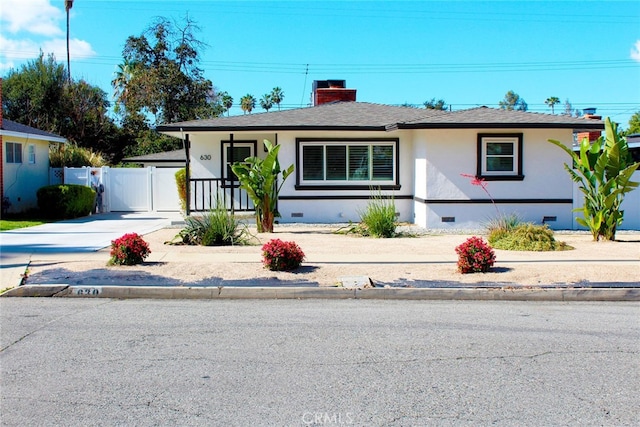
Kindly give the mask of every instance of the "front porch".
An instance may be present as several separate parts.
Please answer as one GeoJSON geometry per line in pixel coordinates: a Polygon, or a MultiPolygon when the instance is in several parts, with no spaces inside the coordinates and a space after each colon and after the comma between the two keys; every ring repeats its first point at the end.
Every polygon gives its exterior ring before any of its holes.
{"type": "Polygon", "coordinates": [[[254,212],[254,205],[248,194],[245,190],[240,188],[238,182],[234,180],[217,178],[190,178],[188,188],[187,199],[189,202],[186,208],[186,214],[189,215],[194,212],[206,212],[223,205],[225,209],[232,212],[254,212]]]}

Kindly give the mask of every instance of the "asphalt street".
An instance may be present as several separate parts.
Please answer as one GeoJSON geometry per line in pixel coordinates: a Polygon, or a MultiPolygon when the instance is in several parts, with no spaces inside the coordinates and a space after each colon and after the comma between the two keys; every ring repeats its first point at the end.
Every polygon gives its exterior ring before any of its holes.
{"type": "Polygon", "coordinates": [[[640,303],[589,303],[438,301],[292,300],[141,300],[23,298],[0,300],[1,320],[0,358],[2,385],[0,392],[2,426],[52,425],[149,425],[265,426],[330,425],[384,426],[433,425],[640,425],[640,303]]]}

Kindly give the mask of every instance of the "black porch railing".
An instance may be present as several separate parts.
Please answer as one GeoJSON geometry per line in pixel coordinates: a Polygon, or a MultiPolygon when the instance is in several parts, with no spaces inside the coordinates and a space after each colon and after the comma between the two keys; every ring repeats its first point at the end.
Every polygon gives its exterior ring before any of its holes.
{"type": "Polygon", "coordinates": [[[190,212],[205,212],[216,208],[218,201],[228,210],[233,212],[238,211],[246,212],[254,210],[254,206],[247,192],[239,187],[239,183],[227,179],[213,178],[193,178],[189,180],[190,182],[190,212]]]}

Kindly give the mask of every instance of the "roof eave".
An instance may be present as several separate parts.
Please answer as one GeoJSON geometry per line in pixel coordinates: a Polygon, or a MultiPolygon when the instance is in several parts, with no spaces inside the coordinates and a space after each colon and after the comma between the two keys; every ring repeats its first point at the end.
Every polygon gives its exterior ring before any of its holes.
{"type": "Polygon", "coordinates": [[[495,128],[514,129],[561,129],[584,130],[604,130],[604,123],[587,123],[581,124],[559,123],[429,123],[405,124],[398,124],[391,130],[400,129],[491,129],[495,128]]]}
{"type": "Polygon", "coordinates": [[[50,136],[34,134],[30,133],[19,132],[4,130],[0,130],[0,135],[13,137],[38,140],[50,142],[61,143],[66,143],[67,139],[66,138],[50,136]]]}
{"type": "Polygon", "coordinates": [[[263,132],[267,131],[271,132],[276,131],[386,131],[385,126],[344,126],[322,125],[307,125],[285,126],[273,125],[275,126],[184,126],[162,125],[155,129],[161,133],[179,133],[202,132],[263,132]]]}

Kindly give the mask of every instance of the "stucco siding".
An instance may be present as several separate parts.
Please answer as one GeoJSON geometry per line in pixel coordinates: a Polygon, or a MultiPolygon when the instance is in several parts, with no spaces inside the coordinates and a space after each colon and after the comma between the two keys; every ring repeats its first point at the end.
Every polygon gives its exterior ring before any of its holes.
{"type": "MultiPolygon", "coordinates": [[[[399,190],[384,190],[383,195],[394,196],[399,219],[430,228],[478,228],[499,214],[490,199],[495,199],[500,214],[516,214],[524,220],[540,223],[544,217],[555,218],[549,225],[554,228],[572,228],[571,204],[565,201],[573,199],[573,185],[562,165],[569,160],[566,153],[549,143],[548,139],[557,139],[568,145],[572,143],[572,131],[568,129],[482,129],[441,129],[437,130],[404,130],[388,132],[310,131],[286,131],[275,133],[234,133],[234,141],[257,140],[257,156],[264,157],[262,141],[268,139],[281,145],[279,160],[283,168],[293,164],[299,167],[296,158],[296,138],[348,139],[353,138],[398,138],[399,190]],[[477,144],[479,133],[523,133],[522,180],[486,180],[487,193],[461,174],[475,175],[477,170],[477,144]]],[[[284,184],[280,193],[279,208],[282,222],[336,222],[359,221],[359,212],[365,208],[372,193],[370,189],[329,189],[297,188],[296,171],[284,184]]],[[[229,141],[229,133],[204,132],[191,134],[191,177],[196,178],[220,178],[222,164],[221,141],[229,141]]]]}
{"type": "Polygon", "coordinates": [[[572,130],[498,130],[472,130],[442,130],[426,131],[419,144],[426,144],[426,170],[427,192],[426,197],[420,197],[416,189],[416,211],[425,209],[426,219],[416,215],[416,223],[429,228],[475,228],[498,215],[516,214],[525,220],[540,223],[545,216],[556,217],[556,221],[548,224],[555,228],[571,228],[571,204],[559,201],[572,199],[572,183],[563,166],[568,157],[565,153],[546,141],[552,137],[570,145],[572,140],[572,130]],[[478,133],[523,133],[522,162],[523,179],[507,181],[495,180],[485,181],[486,193],[481,186],[473,185],[470,178],[461,174],[475,176],[477,169],[477,143],[478,133]],[[490,199],[497,201],[498,212],[490,199]],[[504,203],[509,200],[517,200],[519,203],[504,203]]]}
{"type": "Polygon", "coordinates": [[[3,172],[4,196],[9,198],[11,205],[9,212],[23,212],[37,207],[37,190],[40,188],[49,184],[49,144],[45,141],[8,136],[4,136],[3,141],[4,147],[8,143],[17,143],[22,144],[22,163],[7,163],[7,154],[3,146],[3,172]],[[29,145],[33,145],[35,149],[35,163],[30,163],[29,149],[29,145]]]}

